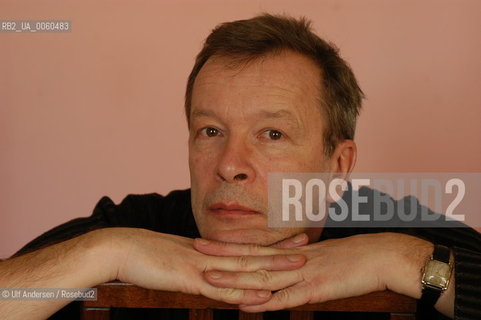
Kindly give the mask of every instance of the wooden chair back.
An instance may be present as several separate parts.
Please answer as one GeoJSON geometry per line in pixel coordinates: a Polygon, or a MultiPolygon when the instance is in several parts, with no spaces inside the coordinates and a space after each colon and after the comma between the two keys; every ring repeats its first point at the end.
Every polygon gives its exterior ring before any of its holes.
{"type": "MultiPolygon", "coordinates": [[[[144,289],[134,285],[118,282],[113,282],[97,286],[97,301],[82,301],[82,320],[105,320],[110,319],[110,308],[166,308],[189,309],[189,320],[213,320],[213,309],[237,309],[237,306],[214,300],[201,296],[190,295],[181,293],[144,289]]],[[[371,293],[367,295],[313,304],[308,304],[290,309],[290,320],[313,320],[313,311],[365,312],[377,312],[390,313],[390,320],[415,320],[416,300],[411,298],[388,291],[371,293]]],[[[262,313],[251,313],[239,312],[239,320],[262,320],[262,313]]]]}

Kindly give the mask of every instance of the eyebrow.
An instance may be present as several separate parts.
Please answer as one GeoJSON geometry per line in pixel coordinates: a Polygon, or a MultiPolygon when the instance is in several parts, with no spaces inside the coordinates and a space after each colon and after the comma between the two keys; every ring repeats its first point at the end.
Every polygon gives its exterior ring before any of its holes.
{"type": "Polygon", "coordinates": [[[214,112],[209,111],[205,110],[201,110],[195,109],[197,110],[193,110],[191,114],[191,118],[198,117],[215,117],[215,116],[214,112]]]}

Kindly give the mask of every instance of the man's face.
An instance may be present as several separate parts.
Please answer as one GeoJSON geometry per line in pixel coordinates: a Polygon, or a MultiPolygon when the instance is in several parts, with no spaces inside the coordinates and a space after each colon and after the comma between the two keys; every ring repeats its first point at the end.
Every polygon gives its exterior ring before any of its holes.
{"type": "Polygon", "coordinates": [[[297,53],[286,52],[258,59],[242,67],[228,68],[229,58],[215,57],[209,59],[196,78],[192,94],[189,146],[189,160],[191,179],[193,212],[202,237],[220,241],[269,245],[304,231],[302,228],[267,228],[267,182],[269,172],[313,172],[328,171],[322,136],[324,126],[319,105],[320,70],[311,60],[297,53]]]}

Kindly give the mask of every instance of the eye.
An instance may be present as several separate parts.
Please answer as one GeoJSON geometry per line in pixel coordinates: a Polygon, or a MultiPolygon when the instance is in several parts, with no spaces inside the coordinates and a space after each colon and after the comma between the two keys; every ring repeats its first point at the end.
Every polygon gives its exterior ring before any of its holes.
{"type": "Polygon", "coordinates": [[[277,130],[267,130],[263,133],[266,135],[267,135],[270,140],[278,140],[284,137],[283,133],[277,130]]]}
{"type": "Polygon", "coordinates": [[[209,127],[202,129],[200,132],[201,135],[209,137],[214,137],[219,135],[220,133],[221,132],[217,129],[212,127],[209,127]]]}

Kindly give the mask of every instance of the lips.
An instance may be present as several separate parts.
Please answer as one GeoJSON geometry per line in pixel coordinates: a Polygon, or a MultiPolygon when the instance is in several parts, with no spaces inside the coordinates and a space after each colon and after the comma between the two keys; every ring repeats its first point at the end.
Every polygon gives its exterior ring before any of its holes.
{"type": "Polygon", "coordinates": [[[208,209],[212,213],[219,216],[228,217],[245,216],[258,215],[261,213],[254,209],[240,205],[236,203],[224,204],[226,203],[215,203],[210,205],[208,209]]]}

